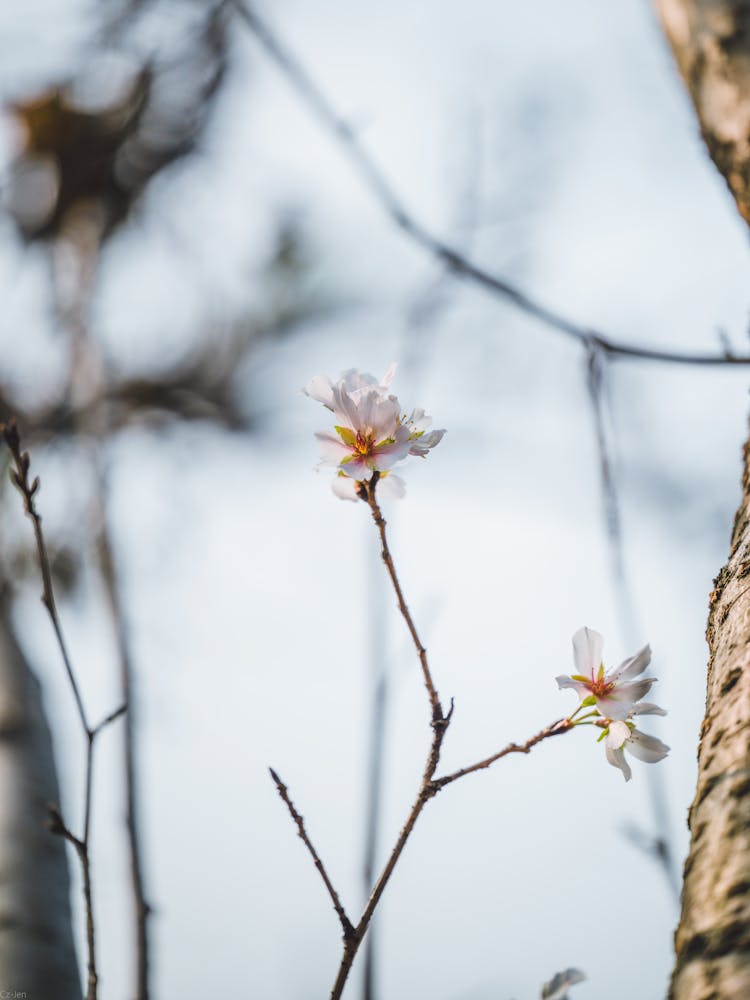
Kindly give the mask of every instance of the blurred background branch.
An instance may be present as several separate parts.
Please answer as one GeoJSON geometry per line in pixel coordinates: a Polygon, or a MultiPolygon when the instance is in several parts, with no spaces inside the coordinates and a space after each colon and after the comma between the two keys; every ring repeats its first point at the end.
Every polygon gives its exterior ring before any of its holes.
{"type": "Polygon", "coordinates": [[[596,329],[581,325],[540,303],[501,277],[476,264],[450,244],[440,239],[418,222],[398,196],[389,181],[366,150],[353,127],[339,115],[309,74],[249,0],[229,0],[261,44],[317,118],[336,138],[364,183],[396,225],[409,237],[442,262],[449,270],[508,302],[543,324],[613,358],[625,358],[668,363],[715,366],[750,364],[750,355],[735,355],[724,352],[698,354],[685,351],[659,350],[627,343],[596,329]]]}

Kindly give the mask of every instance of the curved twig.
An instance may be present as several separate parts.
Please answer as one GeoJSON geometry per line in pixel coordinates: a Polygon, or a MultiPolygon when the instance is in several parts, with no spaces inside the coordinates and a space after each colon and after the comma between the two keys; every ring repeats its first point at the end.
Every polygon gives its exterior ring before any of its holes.
{"type": "Polygon", "coordinates": [[[726,350],[720,353],[692,353],[681,350],[657,349],[625,343],[595,328],[583,326],[541,303],[502,277],[482,267],[434,234],[420,223],[397,194],[392,184],[362,144],[353,128],[335,109],[301,63],[279,38],[249,0],[232,0],[239,15],[321,124],[334,136],[368,189],[397,227],[459,277],[463,277],[514,306],[548,327],[613,358],[704,366],[750,365],[750,355],[738,355],[726,350]]]}

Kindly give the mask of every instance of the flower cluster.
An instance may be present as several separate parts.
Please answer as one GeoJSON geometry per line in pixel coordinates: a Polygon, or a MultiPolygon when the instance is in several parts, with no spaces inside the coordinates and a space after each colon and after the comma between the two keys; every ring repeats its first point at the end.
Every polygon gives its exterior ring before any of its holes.
{"type": "Polygon", "coordinates": [[[648,645],[610,672],[606,673],[602,660],[603,637],[597,632],[584,627],[576,632],[573,638],[574,661],[578,672],[569,676],[563,675],[556,678],[559,688],[573,688],[581,698],[579,706],[569,718],[576,724],[593,724],[603,730],[599,740],[604,740],[607,761],[622,771],[626,781],[631,779],[631,769],[625,757],[625,750],[638,759],[650,763],[658,762],[667,755],[669,748],[662,741],[637,729],[632,717],[640,715],[666,715],[665,711],[654,704],[640,701],[648,692],[656,679],[639,677],[650,663],[651,651],[648,645]],[[585,708],[593,709],[584,716],[574,718],[585,708]]]}
{"type": "Polygon", "coordinates": [[[390,472],[395,465],[411,455],[423,457],[442,440],[445,430],[428,430],[432,419],[421,409],[415,409],[407,416],[397,398],[389,390],[397,366],[392,363],[381,380],[355,369],[348,370],[334,383],[326,376],[315,376],[303,391],[311,398],[322,403],[335,416],[334,434],[329,432],[315,433],[321,448],[321,464],[337,467],[337,474],[332,488],[340,498],[355,500],[359,497],[360,484],[371,479],[375,472],[392,495],[403,496],[404,482],[390,472]]]}

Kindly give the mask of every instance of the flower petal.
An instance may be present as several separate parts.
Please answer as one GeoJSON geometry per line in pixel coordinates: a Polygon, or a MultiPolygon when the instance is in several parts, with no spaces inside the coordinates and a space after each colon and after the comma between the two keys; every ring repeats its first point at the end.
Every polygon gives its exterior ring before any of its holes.
{"type": "Polygon", "coordinates": [[[641,702],[633,706],[629,713],[630,716],[639,715],[655,715],[666,716],[668,712],[653,703],[641,702]]]}
{"type": "Polygon", "coordinates": [[[555,678],[559,689],[570,688],[574,689],[582,699],[590,695],[590,691],[589,686],[583,682],[575,680],[566,675],[561,675],[555,678]]]}
{"type": "Polygon", "coordinates": [[[311,398],[322,403],[331,410],[333,407],[333,385],[329,376],[319,375],[315,375],[303,390],[304,393],[311,398]]]}
{"type": "Polygon", "coordinates": [[[356,455],[352,456],[350,451],[349,454],[351,460],[340,463],[340,471],[346,476],[358,481],[366,480],[371,478],[373,470],[366,460],[360,456],[356,455]]]}
{"type": "Polygon", "coordinates": [[[400,476],[392,474],[385,474],[380,480],[377,486],[378,499],[400,499],[404,497],[406,492],[405,483],[400,476]]]}
{"type": "Polygon", "coordinates": [[[599,669],[602,659],[603,637],[597,632],[584,626],[577,631],[573,637],[574,660],[579,674],[594,678],[599,669]]]}
{"type": "Polygon", "coordinates": [[[625,721],[614,721],[609,727],[606,738],[606,745],[613,749],[620,749],[631,736],[631,730],[625,721]]]}
{"type": "MultiPolygon", "coordinates": [[[[399,440],[397,435],[397,439],[387,444],[379,445],[374,449],[372,458],[374,467],[381,471],[387,471],[409,454],[409,441],[399,440]]],[[[399,432],[404,430],[404,428],[399,428],[399,432]]]]}
{"type": "Polygon", "coordinates": [[[392,381],[397,369],[397,362],[392,361],[382,378],[380,384],[382,388],[387,389],[392,381]]]}
{"type": "Polygon", "coordinates": [[[642,673],[650,663],[651,657],[651,650],[650,645],[646,644],[639,652],[627,659],[606,678],[609,680],[627,680],[636,677],[642,673]]]}
{"type": "Polygon", "coordinates": [[[341,375],[339,381],[343,386],[347,393],[353,393],[363,388],[371,386],[377,386],[377,379],[369,373],[361,372],[355,368],[344,370],[341,375]]]}
{"type": "Polygon", "coordinates": [[[609,746],[605,746],[605,751],[608,762],[613,766],[619,768],[622,772],[626,782],[631,780],[632,772],[630,767],[626,759],[622,748],[614,749],[609,746]]]}
{"type": "Polygon", "coordinates": [[[333,411],[337,418],[338,423],[348,426],[355,432],[360,429],[359,409],[356,402],[347,391],[341,380],[332,387],[332,405],[333,411]]]}
{"type": "Polygon", "coordinates": [[[338,466],[345,457],[351,456],[352,452],[351,448],[347,447],[338,436],[330,434],[326,432],[316,432],[315,437],[319,440],[321,460],[324,464],[328,464],[338,466]]]}
{"type": "Polygon", "coordinates": [[[638,759],[647,763],[658,762],[667,756],[670,748],[659,739],[635,729],[631,733],[626,745],[627,751],[638,759]]]}
{"type": "Polygon", "coordinates": [[[439,444],[445,433],[445,429],[438,429],[422,435],[412,442],[410,453],[417,456],[424,457],[428,454],[429,450],[439,444]]]}
{"type": "Polygon", "coordinates": [[[618,685],[605,697],[597,697],[597,706],[602,715],[609,718],[621,720],[627,718],[635,704],[649,691],[656,679],[651,677],[637,681],[618,685]]]}
{"type": "Polygon", "coordinates": [[[331,485],[334,492],[340,499],[356,501],[360,499],[356,491],[358,485],[356,481],[346,476],[340,475],[334,477],[331,485]]]}
{"type": "Polygon", "coordinates": [[[373,432],[376,442],[388,438],[395,437],[397,430],[401,429],[399,425],[400,407],[399,402],[395,396],[383,397],[375,391],[369,391],[366,395],[366,403],[363,399],[362,414],[365,426],[373,432]]]}
{"type": "Polygon", "coordinates": [[[425,410],[421,408],[415,408],[406,420],[406,423],[412,434],[420,434],[428,429],[432,422],[432,418],[426,414],[425,410]]]}

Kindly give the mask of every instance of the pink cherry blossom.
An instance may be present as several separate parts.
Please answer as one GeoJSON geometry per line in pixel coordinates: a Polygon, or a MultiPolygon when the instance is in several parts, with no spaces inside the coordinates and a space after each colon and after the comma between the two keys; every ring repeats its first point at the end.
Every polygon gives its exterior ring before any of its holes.
{"type": "Polygon", "coordinates": [[[633,679],[641,674],[650,663],[651,653],[650,646],[646,645],[637,653],[624,661],[615,669],[606,674],[602,659],[603,637],[596,631],[584,627],[576,632],[573,638],[574,660],[578,673],[571,675],[561,675],[556,678],[559,688],[573,688],[587,704],[595,704],[601,715],[614,720],[625,720],[632,708],[650,689],[656,678],[633,679]]]}
{"type": "Polygon", "coordinates": [[[326,431],[315,433],[321,448],[321,464],[337,467],[338,473],[333,484],[334,491],[340,498],[356,500],[359,496],[358,485],[378,473],[383,483],[378,485],[379,494],[404,495],[403,482],[396,476],[389,475],[392,467],[410,455],[423,457],[442,440],[445,430],[428,431],[431,421],[423,409],[416,409],[407,417],[395,395],[388,393],[397,366],[393,362],[379,382],[374,376],[352,369],[345,371],[336,383],[326,376],[316,375],[303,390],[307,395],[323,404],[335,416],[334,433],[326,431]],[[383,489],[388,481],[390,489],[383,489]]]}

